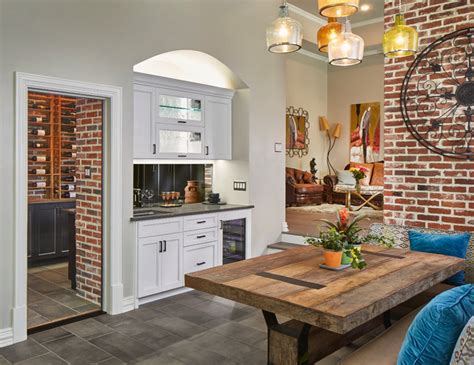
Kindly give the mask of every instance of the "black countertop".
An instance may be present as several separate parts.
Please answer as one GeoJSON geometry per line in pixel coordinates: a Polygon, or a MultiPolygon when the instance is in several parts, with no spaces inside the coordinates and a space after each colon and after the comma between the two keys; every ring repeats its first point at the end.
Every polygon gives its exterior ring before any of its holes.
{"type": "Polygon", "coordinates": [[[180,207],[172,208],[155,207],[147,208],[134,208],[134,215],[131,219],[131,221],[140,221],[154,219],[170,218],[189,215],[193,215],[211,213],[215,213],[234,210],[250,209],[254,207],[253,205],[237,205],[233,204],[217,205],[210,205],[199,203],[193,204],[184,204],[180,207]]]}

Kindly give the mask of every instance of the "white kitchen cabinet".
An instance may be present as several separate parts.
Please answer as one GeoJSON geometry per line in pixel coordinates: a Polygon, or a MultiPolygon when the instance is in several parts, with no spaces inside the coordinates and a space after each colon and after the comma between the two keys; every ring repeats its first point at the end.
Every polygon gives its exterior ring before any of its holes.
{"type": "Polygon", "coordinates": [[[184,247],[184,274],[206,269],[216,266],[218,262],[218,244],[217,240],[206,243],[184,247]]]}
{"type": "Polygon", "coordinates": [[[135,73],[134,82],[134,159],[196,159],[203,160],[232,159],[232,99],[235,91],[226,89],[156,76],[135,73]]]}
{"type": "Polygon", "coordinates": [[[133,156],[137,159],[142,159],[155,158],[155,149],[153,145],[153,130],[155,115],[153,106],[155,98],[155,88],[149,86],[134,84],[134,147],[133,156]]]}
{"type": "Polygon", "coordinates": [[[206,154],[208,159],[223,160],[232,160],[232,100],[227,98],[222,98],[210,96],[207,96],[205,105],[206,113],[206,154]]]}
{"type": "Polygon", "coordinates": [[[174,234],[163,235],[141,238],[138,239],[138,274],[139,278],[138,285],[138,296],[143,297],[159,293],[160,292],[177,288],[183,286],[182,243],[182,234],[176,233],[174,234]]]}
{"type": "Polygon", "coordinates": [[[177,89],[163,89],[157,88],[155,105],[156,109],[157,123],[164,124],[178,125],[197,126],[204,127],[204,95],[193,94],[177,89]]]}

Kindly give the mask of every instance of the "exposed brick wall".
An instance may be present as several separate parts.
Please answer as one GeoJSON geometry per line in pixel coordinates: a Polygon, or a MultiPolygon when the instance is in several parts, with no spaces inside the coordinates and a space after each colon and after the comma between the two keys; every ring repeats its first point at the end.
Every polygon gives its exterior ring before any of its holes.
{"type": "Polygon", "coordinates": [[[95,303],[100,304],[101,300],[102,274],[102,140],[103,102],[95,99],[79,99],[77,103],[77,122],[76,131],[77,145],[76,174],[77,184],[76,207],[76,248],[77,290],[79,295],[95,303]],[[92,174],[90,178],[85,177],[85,170],[87,166],[91,167],[92,174]]]}
{"type": "MultiPolygon", "coordinates": [[[[441,229],[465,231],[474,231],[474,162],[466,162],[442,156],[432,152],[415,140],[404,124],[400,110],[400,93],[403,79],[414,57],[397,59],[385,59],[385,162],[385,208],[384,217],[385,223],[441,229]]],[[[417,28],[420,36],[420,51],[439,37],[459,29],[474,25],[474,0],[455,1],[437,0],[403,0],[406,23],[417,28]]],[[[397,11],[399,2],[385,1],[385,30],[393,25],[393,16],[397,11]]]]}

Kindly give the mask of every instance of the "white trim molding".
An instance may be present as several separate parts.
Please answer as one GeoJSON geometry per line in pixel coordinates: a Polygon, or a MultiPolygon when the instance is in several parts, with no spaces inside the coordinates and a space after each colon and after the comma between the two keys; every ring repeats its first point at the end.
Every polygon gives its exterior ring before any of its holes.
{"type": "Polygon", "coordinates": [[[289,11],[301,16],[315,23],[320,26],[324,26],[327,22],[323,19],[292,4],[288,3],[288,7],[289,11]]]}
{"type": "Polygon", "coordinates": [[[123,313],[136,309],[136,303],[135,296],[131,295],[133,296],[125,297],[123,299],[122,310],[122,314],[123,313]]]}
{"type": "Polygon", "coordinates": [[[13,338],[13,330],[11,327],[9,328],[0,329],[0,348],[3,347],[8,346],[14,343],[13,338]]]}
{"type": "Polygon", "coordinates": [[[104,98],[106,103],[107,123],[104,124],[104,139],[105,143],[104,170],[110,172],[104,175],[104,206],[103,271],[103,309],[110,314],[122,313],[123,307],[122,252],[122,129],[122,88],[118,87],[19,72],[16,72],[15,125],[15,200],[14,223],[14,288],[13,319],[13,342],[18,342],[26,339],[27,335],[27,214],[28,210],[27,193],[27,186],[28,178],[27,174],[28,116],[27,103],[29,89],[42,90],[53,92],[104,98]]]}

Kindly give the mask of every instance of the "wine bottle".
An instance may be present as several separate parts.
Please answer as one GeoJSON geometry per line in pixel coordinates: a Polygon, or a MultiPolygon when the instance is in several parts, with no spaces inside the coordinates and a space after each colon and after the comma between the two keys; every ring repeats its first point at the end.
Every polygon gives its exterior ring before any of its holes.
{"type": "Polygon", "coordinates": [[[75,158],[77,154],[76,152],[65,152],[63,153],[64,157],[66,157],[75,158]]]}
{"type": "Polygon", "coordinates": [[[69,144],[66,144],[62,147],[65,149],[77,149],[77,145],[76,144],[72,144],[68,143],[69,144]]]}
{"type": "Polygon", "coordinates": [[[31,134],[39,136],[46,136],[46,131],[43,129],[33,129],[31,132],[31,134]]]}
{"type": "Polygon", "coordinates": [[[62,130],[63,132],[72,133],[76,133],[76,128],[74,127],[75,128],[67,127],[63,127],[62,130]]]}
{"type": "Polygon", "coordinates": [[[64,103],[63,107],[70,108],[76,108],[76,104],[73,102],[65,104],[64,103]]]}
{"type": "Polygon", "coordinates": [[[48,118],[47,118],[40,116],[34,116],[30,118],[30,121],[33,122],[42,122],[46,123],[48,122],[48,118]]]}
{"type": "Polygon", "coordinates": [[[75,116],[76,114],[76,112],[75,111],[65,110],[61,113],[65,116],[75,116]]]}
{"type": "Polygon", "coordinates": [[[44,175],[48,173],[48,171],[47,170],[42,168],[37,168],[39,169],[34,169],[32,170],[32,174],[40,175],[44,175]]]}
{"type": "Polygon", "coordinates": [[[62,179],[63,181],[70,182],[76,182],[76,177],[74,176],[63,176],[62,179]]]}
{"type": "Polygon", "coordinates": [[[42,187],[46,187],[47,185],[48,184],[44,181],[40,181],[42,182],[33,182],[32,185],[34,187],[38,187],[38,188],[42,187]]]}
{"type": "Polygon", "coordinates": [[[76,192],[66,192],[62,194],[63,196],[63,198],[76,198],[76,192]]]}
{"type": "Polygon", "coordinates": [[[65,185],[61,185],[61,189],[67,191],[74,191],[75,189],[75,185],[71,184],[63,184],[65,185]]]}
{"type": "Polygon", "coordinates": [[[66,124],[71,125],[75,123],[75,120],[70,118],[63,118],[62,121],[63,124],[66,124]]]}
{"type": "Polygon", "coordinates": [[[48,145],[46,143],[38,142],[32,142],[30,145],[30,147],[35,148],[48,148],[48,145]]]}
{"type": "Polygon", "coordinates": [[[48,157],[46,156],[32,156],[31,159],[33,161],[44,162],[48,161],[48,157]]]}
{"type": "Polygon", "coordinates": [[[67,174],[75,174],[76,170],[75,168],[64,168],[60,171],[62,171],[62,173],[67,174]]]}

